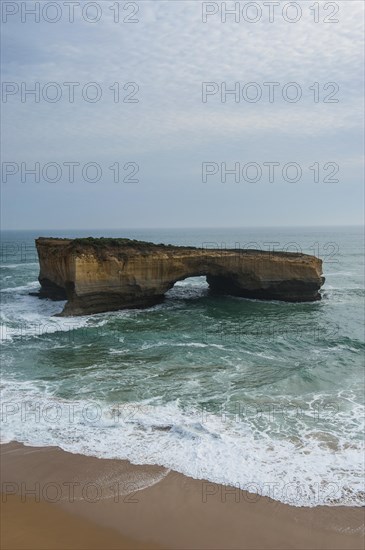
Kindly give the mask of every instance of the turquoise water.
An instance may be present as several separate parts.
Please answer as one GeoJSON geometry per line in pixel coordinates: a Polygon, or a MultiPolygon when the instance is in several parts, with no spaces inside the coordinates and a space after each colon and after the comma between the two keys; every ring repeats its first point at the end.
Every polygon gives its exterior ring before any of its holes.
{"type": "Polygon", "coordinates": [[[196,478],[231,484],[295,505],[362,505],[364,498],[363,474],[364,384],[364,303],[363,227],[333,228],[143,230],[3,232],[0,267],[2,311],[1,318],[2,361],[2,441],[16,440],[32,445],[57,445],[66,450],[101,457],[126,458],[136,463],[160,464],[196,478]],[[145,310],[131,310],[74,318],[52,317],[63,308],[63,303],[39,299],[28,294],[38,288],[38,263],[33,239],[39,236],[91,236],[122,236],[155,242],[211,247],[240,247],[296,250],[321,256],[326,280],[320,302],[295,304],[210,296],[204,277],[190,278],[178,283],[169,292],[164,303],[145,310]]]}

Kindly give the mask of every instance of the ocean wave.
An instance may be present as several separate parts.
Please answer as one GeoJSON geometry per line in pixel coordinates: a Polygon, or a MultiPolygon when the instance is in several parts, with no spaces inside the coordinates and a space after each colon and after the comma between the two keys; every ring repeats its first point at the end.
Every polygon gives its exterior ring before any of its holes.
{"type": "Polygon", "coordinates": [[[331,272],[327,272],[326,270],[326,277],[333,276],[331,277],[338,276],[343,276],[350,277],[354,275],[356,275],[356,273],[352,271],[345,271],[331,272]]]}
{"type": "Polygon", "coordinates": [[[32,281],[24,285],[14,287],[2,288],[0,292],[5,293],[21,293],[25,291],[36,290],[40,288],[40,286],[38,281],[32,281]]]}
{"type": "Polygon", "coordinates": [[[80,328],[93,327],[101,327],[109,321],[101,315],[97,316],[69,317],[55,317],[55,315],[61,311],[66,302],[54,302],[50,300],[41,300],[28,294],[29,290],[36,288],[36,283],[33,282],[26,285],[12,289],[17,295],[16,300],[4,301],[2,304],[0,323],[0,341],[7,341],[11,342],[15,339],[35,338],[52,333],[74,331],[80,328]]]}
{"type": "Polygon", "coordinates": [[[24,267],[33,266],[39,266],[39,262],[22,262],[24,263],[14,264],[0,264],[0,269],[15,269],[19,267],[26,268],[24,267]]]}
{"type": "MultiPolygon", "coordinates": [[[[182,410],[176,402],[151,405],[151,401],[120,404],[110,404],[80,400],[66,401],[42,393],[28,382],[5,381],[2,388],[3,405],[2,434],[3,442],[16,441],[35,446],[58,446],[66,451],[102,458],[126,459],[136,464],[157,464],[195,478],[237,487],[295,506],[337,505],[360,506],[364,505],[363,462],[364,445],[361,439],[343,437],[323,431],[319,426],[302,427],[300,436],[272,433],[268,430],[258,431],[247,418],[243,421],[198,410],[182,410]]],[[[349,415],[344,419],[347,432],[354,428],[349,415]]],[[[361,407],[357,405],[352,409],[357,419],[361,407]]]]}

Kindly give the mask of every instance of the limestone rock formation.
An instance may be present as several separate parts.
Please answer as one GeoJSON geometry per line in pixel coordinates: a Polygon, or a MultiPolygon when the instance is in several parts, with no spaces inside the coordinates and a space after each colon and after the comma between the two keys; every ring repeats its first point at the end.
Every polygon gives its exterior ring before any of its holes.
{"type": "Polygon", "coordinates": [[[324,281],[322,274],[322,261],[314,256],[296,253],[236,249],[224,250],[162,245],[124,239],[73,239],[37,238],[36,243],[40,265],[39,281],[42,286],[38,296],[68,301],[61,315],[81,315],[130,308],[148,307],[162,301],[165,293],[178,281],[193,276],[205,276],[212,291],[249,298],[303,302],[321,299],[319,290],[324,281]]]}

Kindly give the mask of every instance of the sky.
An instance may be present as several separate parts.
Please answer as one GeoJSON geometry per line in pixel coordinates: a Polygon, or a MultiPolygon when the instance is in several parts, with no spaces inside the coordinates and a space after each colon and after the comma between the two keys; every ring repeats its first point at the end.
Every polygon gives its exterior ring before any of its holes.
{"type": "Polygon", "coordinates": [[[35,8],[35,2],[2,2],[2,171],[1,188],[3,229],[81,229],[157,227],[213,227],[354,225],[363,223],[363,54],[364,8],[363,1],[313,2],[244,2],[201,2],[197,0],[145,0],[137,2],[81,1],[77,2],[40,2],[39,21],[28,11],[35,8]],[[224,14],[224,3],[228,9],[238,5],[236,14],[224,14]],[[34,88],[37,94],[25,93],[34,88]]]}

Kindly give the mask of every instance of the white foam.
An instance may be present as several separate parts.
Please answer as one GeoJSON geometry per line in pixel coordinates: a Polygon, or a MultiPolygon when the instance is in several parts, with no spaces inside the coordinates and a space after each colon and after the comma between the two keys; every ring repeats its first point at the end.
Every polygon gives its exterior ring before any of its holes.
{"type": "Polygon", "coordinates": [[[0,291],[0,292],[5,293],[13,293],[18,294],[16,293],[21,293],[24,291],[28,291],[35,290],[39,289],[39,282],[37,281],[34,281],[30,282],[25,285],[15,287],[3,288],[0,291]]]}
{"type": "Polygon", "coordinates": [[[1,290],[6,295],[10,295],[12,299],[7,302],[3,300],[1,311],[0,336],[0,341],[11,341],[18,337],[24,338],[31,337],[37,337],[50,333],[71,331],[80,328],[86,327],[92,322],[93,326],[101,326],[108,321],[102,316],[94,316],[72,317],[66,318],[53,316],[61,312],[66,302],[62,301],[41,300],[35,296],[30,296],[28,292],[37,290],[40,287],[38,281],[33,281],[25,285],[1,290]]]}
{"type": "Polygon", "coordinates": [[[2,264],[0,265],[0,269],[15,269],[19,267],[26,268],[24,267],[33,266],[39,266],[39,262],[22,262],[24,263],[16,264],[2,264]]]}
{"type": "Polygon", "coordinates": [[[174,345],[177,347],[188,347],[199,348],[203,348],[210,347],[208,346],[210,345],[199,342],[189,342],[185,343],[178,343],[174,345]]]}
{"type": "Polygon", "coordinates": [[[311,428],[303,421],[300,439],[281,434],[279,438],[274,438],[269,430],[258,430],[248,417],[242,421],[194,410],[184,411],[175,403],[150,405],[152,401],[120,405],[95,402],[58,400],[50,395],[43,394],[28,382],[4,382],[2,391],[3,407],[2,437],[4,442],[14,440],[35,446],[59,446],[66,451],[104,458],[127,459],[136,464],[156,464],[178,471],[195,478],[235,486],[297,506],[338,505],[363,506],[364,485],[362,480],[364,447],[361,440],[353,439],[349,446],[349,431],[354,428],[358,434],[361,406],[352,407],[356,427],[345,418],[346,437],[328,435],[315,426],[311,428]]]}
{"type": "Polygon", "coordinates": [[[333,276],[344,276],[348,277],[354,275],[354,272],[349,271],[347,272],[343,271],[333,272],[327,272],[326,270],[326,277],[333,276]]]}

